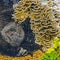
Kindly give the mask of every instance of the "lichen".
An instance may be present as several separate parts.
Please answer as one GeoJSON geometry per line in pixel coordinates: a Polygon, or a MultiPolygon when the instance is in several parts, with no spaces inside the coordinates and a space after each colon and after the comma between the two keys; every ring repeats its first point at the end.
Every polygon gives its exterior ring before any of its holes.
{"type": "MultiPolygon", "coordinates": [[[[33,31],[34,34],[35,34],[35,43],[39,44],[38,44],[43,46],[43,48],[45,48],[43,49],[44,51],[48,48],[52,46],[52,40],[58,35],[59,32],[59,29],[57,28],[57,22],[56,22],[56,19],[54,14],[55,12],[53,11],[53,6],[52,5],[54,4],[52,3],[52,0],[49,0],[47,4],[42,4],[42,2],[40,0],[22,0],[19,2],[16,7],[14,7],[14,11],[15,13],[13,14],[13,17],[15,19],[16,22],[21,23],[24,22],[26,20],[26,18],[30,18],[30,25],[31,25],[31,28],[33,31]],[[51,5],[51,3],[53,4],[51,5]],[[44,49],[45,49],[45,50],[44,49]]],[[[58,20],[58,19],[57,19],[58,20]]]]}

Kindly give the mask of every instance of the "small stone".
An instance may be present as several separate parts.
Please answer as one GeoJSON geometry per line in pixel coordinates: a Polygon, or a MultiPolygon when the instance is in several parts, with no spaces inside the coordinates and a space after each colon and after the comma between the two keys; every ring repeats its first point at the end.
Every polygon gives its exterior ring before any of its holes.
{"type": "Polygon", "coordinates": [[[4,27],[2,31],[1,32],[2,35],[4,40],[12,46],[16,47],[19,46],[20,46],[20,45],[24,38],[24,31],[22,27],[20,26],[19,26],[13,22],[10,23],[4,27]]]}
{"type": "Polygon", "coordinates": [[[22,46],[17,55],[18,56],[23,56],[28,54],[27,50],[22,48],[22,46]]]}

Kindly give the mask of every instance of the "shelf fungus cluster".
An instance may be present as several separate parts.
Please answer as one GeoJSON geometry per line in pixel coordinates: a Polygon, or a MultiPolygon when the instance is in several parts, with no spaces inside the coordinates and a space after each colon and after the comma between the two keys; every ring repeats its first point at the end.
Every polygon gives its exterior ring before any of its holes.
{"type": "Polygon", "coordinates": [[[32,29],[34,34],[35,34],[35,40],[36,38],[35,43],[36,43],[43,46],[44,49],[42,50],[47,51],[45,50],[53,45],[52,42],[52,41],[56,36],[57,38],[57,36],[59,32],[59,27],[58,29],[57,25],[59,22],[57,24],[57,20],[58,22],[60,17],[55,17],[59,15],[60,15],[60,14],[57,13],[56,9],[52,8],[55,6],[52,0],[46,1],[48,2],[43,2],[40,0],[22,0],[18,2],[17,6],[14,7],[14,11],[13,18],[14,18],[16,22],[21,23],[25,21],[27,19],[25,18],[30,18],[30,22],[31,28],[32,29]]]}

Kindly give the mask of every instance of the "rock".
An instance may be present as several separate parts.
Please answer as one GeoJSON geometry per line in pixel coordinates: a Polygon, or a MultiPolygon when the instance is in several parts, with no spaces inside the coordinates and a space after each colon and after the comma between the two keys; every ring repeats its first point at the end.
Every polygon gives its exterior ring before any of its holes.
{"type": "Polygon", "coordinates": [[[24,32],[23,28],[21,26],[17,26],[14,22],[12,22],[10,23],[4,27],[2,31],[1,32],[2,35],[4,40],[10,44],[10,45],[15,47],[20,46],[20,45],[23,40],[25,35],[24,32]]]}
{"type": "Polygon", "coordinates": [[[27,50],[22,48],[22,46],[17,55],[18,56],[24,56],[28,54],[27,50]]]}

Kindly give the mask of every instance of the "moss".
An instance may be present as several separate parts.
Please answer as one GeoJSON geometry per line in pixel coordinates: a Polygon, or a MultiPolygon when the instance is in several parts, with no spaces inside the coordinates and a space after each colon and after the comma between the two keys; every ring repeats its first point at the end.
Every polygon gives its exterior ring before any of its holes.
{"type": "Polygon", "coordinates": [[[45,53],[44,56],[42,56],[41,60],[60,60],[60,46],[59,41],[60,43],[60,38],[56,38],[55,40],[54,38],[53,44],[54,42],[54,46],[53,47],[48,49],[45,53]]]}

